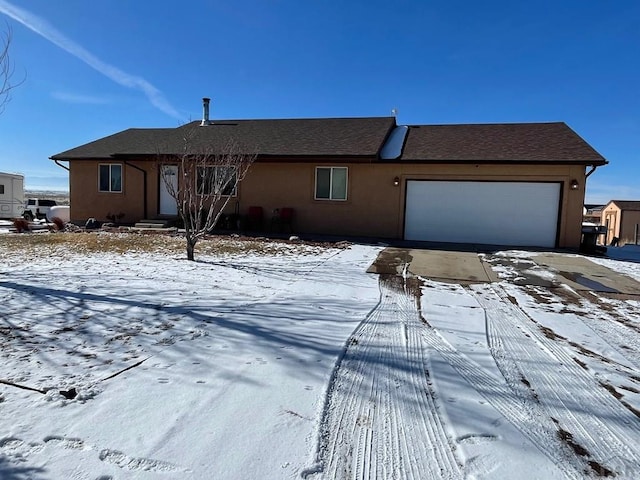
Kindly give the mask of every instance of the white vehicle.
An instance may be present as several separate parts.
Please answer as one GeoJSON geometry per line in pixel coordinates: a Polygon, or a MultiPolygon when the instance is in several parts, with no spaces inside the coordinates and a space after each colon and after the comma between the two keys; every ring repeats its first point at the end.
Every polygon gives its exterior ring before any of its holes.
{"type": "Polygon", "coordinates": [[[56,201],[47,199],[29,198],[25,204],[23,215],[25,219],[29,220],[38,219],[47,219],[49,212],[51,208],[57,205],[56,201]]]}
{"type": "Polygon", "coordinates": [[[18,174],[0,173],[0,218],[7,219],[20,217],[23,215],[24,199],[24,176],[18,174]]]}

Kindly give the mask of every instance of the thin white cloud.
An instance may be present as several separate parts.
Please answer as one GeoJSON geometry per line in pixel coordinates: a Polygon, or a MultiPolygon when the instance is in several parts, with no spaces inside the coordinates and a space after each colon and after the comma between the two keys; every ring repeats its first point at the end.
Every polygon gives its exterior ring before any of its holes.
{"type": "Polygon", "coordinates": [[[45,20],[21,8],[15,6],[5,0],[0,0],[0,13],[3,13],[82,61],[116,83],[125,87],[142,91],[154,106],[168,115],[180,120],[184,120],[183,116],[166,100],[161,92],[144,78],[129,74],[101,60],[76,43],[65,36],[45,20]]]}
{"type": "Polygon", "coordinates": [[[105,104],[110,103],[108,99],[102,97],[87,95],[58,91],[54,91],[51,95],[54,99],[69,103],[80,104],[84,104],[101,105],[105,104]]]}
{"type": "Polygon", "coordinates": [[[613,184],[601,183],[599,181],[590,179],[587,185],[586,199],[584,203],[605,204],[612,200],[640,200],[640,188],[636,185],[613,184]]]}

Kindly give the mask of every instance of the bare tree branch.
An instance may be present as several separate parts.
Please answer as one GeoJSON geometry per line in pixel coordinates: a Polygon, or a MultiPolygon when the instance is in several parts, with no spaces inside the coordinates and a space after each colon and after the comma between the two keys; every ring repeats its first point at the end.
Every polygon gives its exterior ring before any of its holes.
{"type": "Polygon", "coordinates": [[[238,186],[244,178],[257,155],[243,152],[235,142],[229,141],[223,150],[215,151],[209,147],[196,149],[193,140],[197,130],[191,130],[183,140],[182,152],[175,154],[158,154],[157,162],[159,174],[168,193],[176,203],[177,213],[183,223],[185,232],[187,259],[194,260],[194,251],[196,243],[214,228],[229,202],[237,193],[238,186]],[[176,166],[178,170],[177,179],[173,179],[172,171],[164,167],[172,165],[176,166]]]}
{"type": "Polygon", "coordinates": [[[24,79],[19,82],[14,84],[11,80],[14,74],[14,67],[9,55],[9,50],[12,39],[12,29],[7,25],[7,30],[0,35],[0,114],[3,112],[10,99],[10,92],[19,85],[24,82],[24,79]]]}

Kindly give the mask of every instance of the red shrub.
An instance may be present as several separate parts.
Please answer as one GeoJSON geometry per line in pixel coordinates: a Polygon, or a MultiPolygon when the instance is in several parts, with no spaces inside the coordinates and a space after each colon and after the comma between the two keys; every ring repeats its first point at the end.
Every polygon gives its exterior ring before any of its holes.
{"type": "Polygon", "coordinates": [[[30,231],[30,227],[29,223],[26,219],[22,218],[14,218],[13,221],[14,228],[16,229],[17,233],[21,233],[25,232],[30,231]]]}
{"type": "Polygon", "coordinates": [[[56,230],[61,231],[65,229],[65,224],[63,220],[58,217],[53,217],[51,220],[51,221],[55,226],[56,230]]]}

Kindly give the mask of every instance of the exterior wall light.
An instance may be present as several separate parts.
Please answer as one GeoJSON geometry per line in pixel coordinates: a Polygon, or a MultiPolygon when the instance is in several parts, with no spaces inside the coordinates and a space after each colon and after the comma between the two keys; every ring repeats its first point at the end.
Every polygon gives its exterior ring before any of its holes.
{"type": "Polygon", "coordinates": [[[577,180],[575,179],[573,179],[570,184],[570,189],[573,190],[577,190],[579,186],[579,184],[577,180]]]}
{"type": "Polygon", "coordinates": [[[394,177],[393,181],[393,185],[397,187],[398,186],[400,185],[400,180],[398,176],[397,176],[395,177],[394,177]]]}

